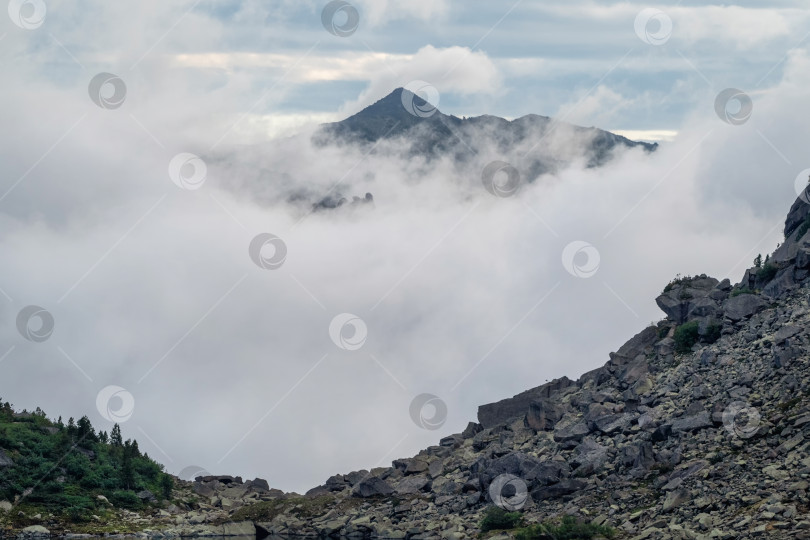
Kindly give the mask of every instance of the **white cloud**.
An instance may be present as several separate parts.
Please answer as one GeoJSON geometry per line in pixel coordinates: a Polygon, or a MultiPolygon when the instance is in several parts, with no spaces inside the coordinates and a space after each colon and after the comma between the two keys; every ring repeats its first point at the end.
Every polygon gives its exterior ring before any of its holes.
{"type": "Polygon", "coordinates": [[[388,0],[359,0],[358,4],[362,8],[362,12],[372,26],[387,22],[409,18],[425,21],[432,21],[445,15],[449,7],[447,0],[414,0],[407,2],[400,2],[388,0]]]}
{"type": "Polygon", "coordinates": [[[412,57],[394,60],[385,64],[385,68],[369,73],[371,77],[369,87],[361,94],[357,100],[344,105],[341,112],[354,112],[372,103],[388,94],[394,87],[403,87],[412,81],[424,81],[436,87],[440,93],[473,94],[495,94],[501,89],[502,77],[497,67],[484,52],[471,50],[463,47],[438,48],[428,45],[418,50],[412,57]]]}
{"type": "Polygon", "coordinates": [[[611,124],[621,117],[622,111],[635,106],[634,100],[626,98],[603,84],[594,90],[582,96],[575,96],[572,101],[560,107],[555,117],[560,118],[565,118],[568,122],[576,124],[586,124],[592,126],[606,126],[611,124]]]}

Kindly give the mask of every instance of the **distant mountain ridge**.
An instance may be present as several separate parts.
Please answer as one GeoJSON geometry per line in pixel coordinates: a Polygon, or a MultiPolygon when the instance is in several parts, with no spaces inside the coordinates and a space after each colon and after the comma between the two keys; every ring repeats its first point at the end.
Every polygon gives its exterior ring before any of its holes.
{"type": "Polygon", "coordinates": [[[656,150],[659,144],[635,141],[598,128],[587,128],[556,121],[548,117],[530,114],[511,120],[489,115],[465,118],[447,115],[432,107],[426,100],[404,88],[397,88],[387,96],[353,115],[339,122],[323,124],[313,136],[313,142],[320,146],[331,144],[377,144],[383,141],[399,142],[398,149],[409,156],[423,156],[429,159],[450,155],[463,164],[480,155],[497,155],[512,159],[530,181],[542,174],[552,172],[584,156],[588,168],[603,165],[612,158],[615,150],[622,148],[640,148],[648,152],[656,150]]]}

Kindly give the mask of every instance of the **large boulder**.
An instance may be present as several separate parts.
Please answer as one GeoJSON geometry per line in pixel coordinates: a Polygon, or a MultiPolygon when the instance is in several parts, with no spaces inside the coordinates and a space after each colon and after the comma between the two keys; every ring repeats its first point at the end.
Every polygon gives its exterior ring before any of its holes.
{"type": "Polygon", "coordinates": [[[268,481],[264,479],[258,478],[254,478],[256,479],[246,482],[246,486],[255,490],[262,491],[269,491],[270,489],[268,481]]]}
{"type": "Polygon", "coordinates": [[[727,318],[734,322],[745,319],[764,309],[769,305],[768,301],[759,295],[755,294],[741,294],[728,299],[724,304],[724,313],[727,318]]]}
{"type": "Polygon", "coordinates": [[[524,417],[529,410],[532,403],[536,401],[550,398],[565,389],[577,384],[566,377],[562,377],[540,386],[521,393],[513,397],[493,403],[480,406],[478,410],[478,421],[485,428],[503,424],[515,419],[524,417]]]}
{"type": "Polygon", "coordinates": [[[343,476],[346,483],[353,487],[358,483],[366,478],[370,475],[369,471],[362,469],[363,470],[355,471],[351,472],[343,476]]]}
{"type": "Polygon", "coordinates": [[[12,466],[14,463],[12,459],[1,449],[0,450],[0,468],[12,466]]]}
{"type": "Polygon", "coordinates": [[[640,356],[645,355],[649,348],[652,347],[658,338],[658,329],[649,325],[624,344],[615,353],[610,353],[611,363],[615,365],[623,365],[635,360],[640,356]]]}
{"type": "Polygon", "coordinates": [[[574,456],[571,460],[571,464],[574,469],[575,476],[587,476],[592,474],[601,470],[608,458],[608,448],[597,443],[593,439],[587,438],[574,449],[574,456]]]}
{"type": "Polygon", "coordinates": [[[563,442],[575,440],[580,440],[591,431],[587,423],[582,421],[565,424],[561,423],[554,427],[554,440],[558,442],[563,442]]]}
{"type": "Polygon", "coordinates": [[[222,527],[222,536],[230,537],[231,536],[243,536],[245,537],[250,536],[252,537],[256,535],[256,528],[252,521],[243,521],[239,522],[234,522],[224,523],[222,527]]]}
{"type": "Polygon", "coordinates": [[[542,461],[521,452],[513,452],[498,458],[481,464],[478,477],[482,486],[486,489],[496,477],[505,474],[513,475],[520,478],[530,487],[537,485],[547,485],[556,483],[570,476],[571,470],[567,463],[559,461],[542,461]]]}
{"type": "Polygon", "coordinates": [[[396,486],[395,492],[399,495],[413,495],[429,489],[431,484],[430,480],[425,476],[410,476],[401,480],[396,486]]]}
{"type": "Polygon", "coordinates": [[[138,492],[137,491],[136,496],[143,501],[156,502],[157,500],[155,496],[151,491],[147,490],[142,490],[138,492]]]}
{"type": "Polygon", "coordinates": [[[810,205],[801,198],[803,197],[798,197],[792,205],[786,218],[784,229],[784,235],[786,239],[790,239],[807,218],[810,213],[810,205]]]}
{"type": "Polygon", "coordinates": [[[526,425],[536,431],[549,431],[553,429],[555,424],[561,420],[567,409],[560,403],[556,401],[548,399],[541,399],[531,403],[525,418],[526,425]]]}
{"type": "Polygon", "coordinates": [[[703,275],[692,278],[686,278],[675,281],[668,285],[664,292],[656,298],[656,303],[669,319],[677,324],[682,324],[693,318],[709,316],[719,310],[719,305],[718,301],[727,296],[726,284],[708,276],[703,275]]]}
{"type": "Polygon", "coordinates": [[[206,483],[195,481],[192,485],[192,491],[196,494],[202,497],[207,498],[214,496],[216,492],[215,485],[217,484],[214,482],[206,482],[206,483]]]}
{"type": "Polygon", "coordinates": [[[34,525],[26,527],[22,530],[22,536],[24,537],[45,538],[49,538],[51,533],[48,529],[40,525],[34,525]]]}
{"type": "Polygon", "coordinates": [[[694,415],[684,416],[673,420],[671,426],[673,432],[689,432],[711,427],[713,424],[708,411],[702,411],[694,415]]]}
{"type": "Polygon", "coordinates": [[[774,278],[762,286],[762,295],[772,298],[779,298],[781,297],[798,286],[794,277],[794,267],[788,266],[778,271],[774,278]]]}
{"type": "Polygon", "coordinates": [[[387,496],[394,493],[394,489],[385,481],[377,477],[369,477],[358,483],[352,491],[352,495],[356,497],[367,498],[377,496],[387,496]]]}
{"type": "Polygon", "coordinates": [[[619,413],[617,414],[609,414],[598,418],[593,421],[592,426],[593,430],[597,430],[604,434],[618,433],[628,431],[632,422],[639,415],[628,413],[619,413]]]}
{"type": "Polygon", "coordinates": [[[588,486],[585,481],[574,479],[566,479],[556,484],[545,486],[540,486],[530,491],[533,500],[539,501],[561,497],[574,494],[588,486]]]}
{"type": "Polygon", "coordinates": [[[652,443],[648,441],[642,441],[637,443],[625,446],[622,450],[622,462],[627,467],[644,471],[648,470],[655,465],[655,458],[652,443]]]}

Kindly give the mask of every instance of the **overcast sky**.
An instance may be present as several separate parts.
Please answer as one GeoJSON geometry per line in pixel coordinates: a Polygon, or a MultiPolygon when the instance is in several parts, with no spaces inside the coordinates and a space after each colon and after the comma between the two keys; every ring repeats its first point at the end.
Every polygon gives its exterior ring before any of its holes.
{"type": "Polygon", "coordinates": [[[120,420],[124,434],[175,473],[193,464],[214,473],[265,477],[278,489],[305,491],[335,473],[389,464],[465,427],[480,406],[564,375],[573,378],[608,361],[608,354],[661,315],[653,300],[674,274],[706,273],[737,282],[756,254],[770,252],[781,239],[781,224],[796,194],[794,181],[808,166],[809,12],[800,0],[721,4],[569,1],[524,2],[355,0],[324,25],[324,0],[82,2],[13,0],[0,23],[0,164],[0,396],[30,410],[40,405],[50,416],[88,416],[100,430],[120,420]],[[504,198],[492,197],[474,176],[460,175],[444,160],[426,164],[356,149],[314,149],[306,136],[320,122],[339,120],[416,79],[437,90],[442,112],[459,116],[541,114],[663,142],[655,154],[627,151],[599,170],[574,165],[504,198]],[[375,208],[310,215],[283,201],[289,188],[324,194],[335,187],[345,194],[374,193],[375,208]],[[421,408],[425,421],[447,406],[435,429],[426,429],[410,413],[414,399],[427,392],[440,400],[421,408]],[[717,112],[718,95],[730,87],[745,94],[717,112]]]}

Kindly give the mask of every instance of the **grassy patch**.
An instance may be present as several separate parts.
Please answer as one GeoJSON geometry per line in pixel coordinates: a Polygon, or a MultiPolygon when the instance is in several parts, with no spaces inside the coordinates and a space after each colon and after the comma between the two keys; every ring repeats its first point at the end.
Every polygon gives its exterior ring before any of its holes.
{"type": "Polygon", "coordinates": [[[609,538],[615,537],[615,532],[612,528],[601,525],[596,525],[579,521],[573,516],[564,516],[559,524],[546,522],[530,525],[516,532],[515,538],[518,540],[535,540],[548,537],[550,536],[556,540],[569,540],[590,539],[599,536],[609,538]]]}
{"type": "Polygon", "coordinates": [[[779,404],[777,407],[781,412],[785,412],[793,408],[797,405],[802,402],[802,398],[796,397],[798,398],[793,398],[785,402],[779,404]]]}
{"type": "Polygon", "coordinates": [[[480,525],[481,532],[486,532],[494,530],[508,530],[523,526],[523,517],[521,513],[517,512],[509,512],[499,507],[496,506],[488,508],[480,525]]]}

